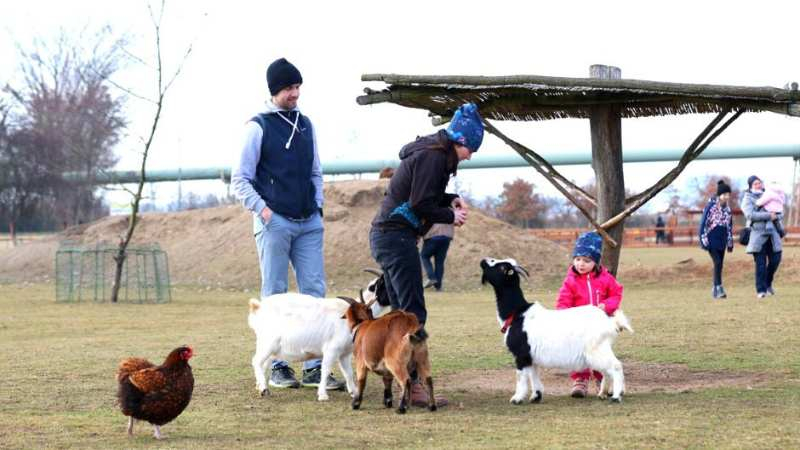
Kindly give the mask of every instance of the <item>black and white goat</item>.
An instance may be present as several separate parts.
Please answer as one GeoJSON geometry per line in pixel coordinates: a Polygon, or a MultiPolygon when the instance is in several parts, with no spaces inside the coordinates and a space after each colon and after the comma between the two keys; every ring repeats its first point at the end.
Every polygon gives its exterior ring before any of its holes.
{"type": "Polygon", "coordinates": [[[515,395],[509,400],[514,404],[521,404],[527,397],[532,402],[541,402],[543,394],[543,387],[538,372],[539,367],[578,370],[589,368],[603,373],[599,396],[605,398],[611,389],[611,401],[620,402],[624,389],[624,375],[622,365],[613,353],[612,346],[621,329],[634,332],[623,312],[619,310],[610,318],[599,308],[590,305],[560,310],[548,310],[537,302],[529,303],[525,300],[520,285],[520,275],[527,277],[527,272],[512,259],[499,260],[485,257],[480,263],[482,271],[482,284],[487,282],[495,289],[498,318],[507,348],[514,356],[517,369],[517,381],[515,395]],[[611,386],[606,383],[610,377],[611,386]]]}
{"type": "Polygon", "coordinates": [[[392,309],[390,300],[387,289],[383,272],[376,269],[364,269],[362,270],[377,276],[368,283],[367,287],[359,292],[359,296],[362,302],[371,305],[370,309],[375,319],[391,311],[392,309]]]}

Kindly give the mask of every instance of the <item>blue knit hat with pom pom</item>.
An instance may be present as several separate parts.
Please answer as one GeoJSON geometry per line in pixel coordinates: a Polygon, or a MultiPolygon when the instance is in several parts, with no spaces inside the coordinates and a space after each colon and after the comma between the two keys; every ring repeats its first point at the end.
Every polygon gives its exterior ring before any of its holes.
{"type": "Polygon", "coordinates": [[[594,231],[582,233],[577,239],[573,253],[573,257],[582,256],[591,258],[595,263],[599,264],[601,256],[603,243],[602,238],[598,233],[594,231]]]}
{"type": "Polygon", "coordinates": [[[472,152],[476,152],[482,143],[484,132],[484,128],[477,107],[474,103],[468,103],[461,106],[457,109],[447,130],[447,135],[450,140],[466,147],[472,152]]]}

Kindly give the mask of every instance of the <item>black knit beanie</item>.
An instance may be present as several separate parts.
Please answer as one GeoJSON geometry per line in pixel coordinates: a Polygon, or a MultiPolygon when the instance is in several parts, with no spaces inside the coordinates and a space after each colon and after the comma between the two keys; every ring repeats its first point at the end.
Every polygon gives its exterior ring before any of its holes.
{"type": "Polygon", "coordinates": [[[717,187],[716,196],[719,196],[725,193],[731,193],[731,189],[729,185],[724,182],[726,181],[722,180],[718,180],[717,187]]]}
{"type": "Polygon", "coordinates": [[[279,58],[270,64],[267,70],[266,76],[269,90],[271,95],[274,96],[283,89],[294,84],[302,84],[302,77],[298,69],[284,58],[279,58]]]}

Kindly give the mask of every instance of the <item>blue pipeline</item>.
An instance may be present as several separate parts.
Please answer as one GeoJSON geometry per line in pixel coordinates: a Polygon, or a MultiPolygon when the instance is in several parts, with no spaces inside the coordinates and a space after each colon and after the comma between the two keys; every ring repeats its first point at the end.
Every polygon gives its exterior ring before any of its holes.
{"type": "MultiPolygon", "coordinates": [[[[696,159],[728,159],[782,157],[800,158],[800,145],[772,145],[768,146],[749,146],[708,148],[696,159]]],[[[230,180],[230,168],[217,168],[154,170],[147,170],[147,182],[154,182],[188,180],[205,180],[220,179],[226,181],[230,180]]],[[[400,161],[396,159],[384,160],[339,160],[322,161],[323,174],[328,175],[375,173],[386,167],[397,167],[400,161]]],[[[528,163],[511,150],[506,150],[494,155],[487,151],[482,151],[470,160],[459,163],[459,170],[470,169],[527,167],[528,163]]],[[[628,163],[674,161],[680,160],[685,149],[623,149],[623,162],[628,163]]],[[[591,152],[586,149],[540,153],[552,166],[591,164],[591,152]]],[[[109,171],[96,176],[96,184],[125,183],[137,183],[140,175],[135,171],[109,171]]],[[[74,178],[73,174],[66,174],[64,178],[74,178]]]]}

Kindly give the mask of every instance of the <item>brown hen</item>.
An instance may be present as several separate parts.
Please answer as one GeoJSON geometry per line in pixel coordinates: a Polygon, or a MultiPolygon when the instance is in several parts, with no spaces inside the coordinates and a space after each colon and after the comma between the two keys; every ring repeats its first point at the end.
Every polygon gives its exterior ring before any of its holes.
{"type": "Polygon", "coordinates": [[[143,358],[128,358],[121,361],[117,373],[119,405],[124,415],[129,416],[129,421],[127,429],[129,435],[133,434],[133,419],[144,420],[154,425],[154,435],[156,439],[161,439],[160,427],[176,418],[188,405],[193,394],[194,378],[188,361],[193,355],[193,349],[187,346],[174,349],[167,357],[162,365],[156,366],[143,358]]]}

